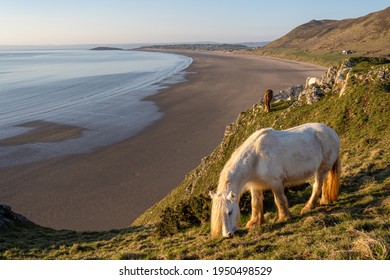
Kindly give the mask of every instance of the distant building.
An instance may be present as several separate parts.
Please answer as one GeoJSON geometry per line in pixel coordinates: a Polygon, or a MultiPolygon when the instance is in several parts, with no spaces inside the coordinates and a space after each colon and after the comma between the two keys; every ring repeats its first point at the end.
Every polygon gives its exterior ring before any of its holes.
{"type": "Polygon", "coordinates": [[[351,50],[342,50],[341,54],[348,55],[353,53],[353,51],[351,50]]]}

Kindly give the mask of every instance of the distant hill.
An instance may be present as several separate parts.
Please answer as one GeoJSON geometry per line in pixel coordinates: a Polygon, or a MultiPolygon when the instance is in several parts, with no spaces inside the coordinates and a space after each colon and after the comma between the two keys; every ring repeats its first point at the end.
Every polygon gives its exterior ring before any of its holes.
{"type": "Polygon", "coordinates": [[[263,49],[299,49],[312,52],[321,53],[340,52],[343,50],[351,50],[366,55],[381,55],[390,56],[390,7],[383,10],[369,14],[359,18],[339,20],[313,20],[297,27],[282,37],[266,45],[263,49]]]}

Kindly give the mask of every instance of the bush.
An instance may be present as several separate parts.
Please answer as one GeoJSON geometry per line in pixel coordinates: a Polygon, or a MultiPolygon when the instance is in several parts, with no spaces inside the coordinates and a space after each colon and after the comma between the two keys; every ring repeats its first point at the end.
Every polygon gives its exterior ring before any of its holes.
{"type": "Polygon", "coordinates": [[[184,200],[177,205],[173,208],[169,207],[166,207],[161,215],[156,227],[156,233],[161,237],[172,235],[180,231],[190,227],[197,226],[205,222],[209,219],[210,215],[210,200],[206,195],[201,194],[201,195],[192,197],[192,198],[184,200]]]}
{"type": "Polygon", "coordinates": [[[161,237],[172,235],[178,232],[180,228],[180,224],[179,221],[178,216],[174,209],[170,207],[166,207],[163,212],[160,216],[160,221],[157,223],[156,228],[156,233],[161,237]]]}

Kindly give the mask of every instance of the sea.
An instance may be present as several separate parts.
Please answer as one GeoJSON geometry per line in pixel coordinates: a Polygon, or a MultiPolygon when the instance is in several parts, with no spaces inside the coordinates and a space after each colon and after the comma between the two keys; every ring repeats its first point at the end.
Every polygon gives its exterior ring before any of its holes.
{"type": "Polygon", "coordinates": [[[180,55],[154,52],[110,50],[99,51],[76,49],[15,49],[11,50],[0,50],[0,167],[13,166],[70,154],[88,153],[98,148],[115,143],[133,136],[162,117],[163,113],[154,102],[144,100],[144,98],[155,94],[160,90],[173,84],[185,81],[185,70],[192,62],[191,58],[180,55]],[[79,127],[83,129],[81,135],[73,139],[40,142],[39,139],[30,143],[8,144],[2,146],[2,141],[28,132],[36,128],[26,125],[35,121],[79,127]]]}

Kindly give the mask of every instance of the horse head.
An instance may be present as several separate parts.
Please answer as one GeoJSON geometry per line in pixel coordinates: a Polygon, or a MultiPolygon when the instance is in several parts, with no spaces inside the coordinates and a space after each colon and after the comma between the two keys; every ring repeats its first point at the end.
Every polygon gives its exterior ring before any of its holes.
{"type": "Polygon", "coordinates": [[[238,204],[237,195],[231,191],[227,194],[222,193],[216,194],[210,191],[210,195],[212,199],[211,222],[211,236],[217,236],[222,234],[223,237],[231,237],[237,229],[237,225],[240,213],[238,204]]]}

